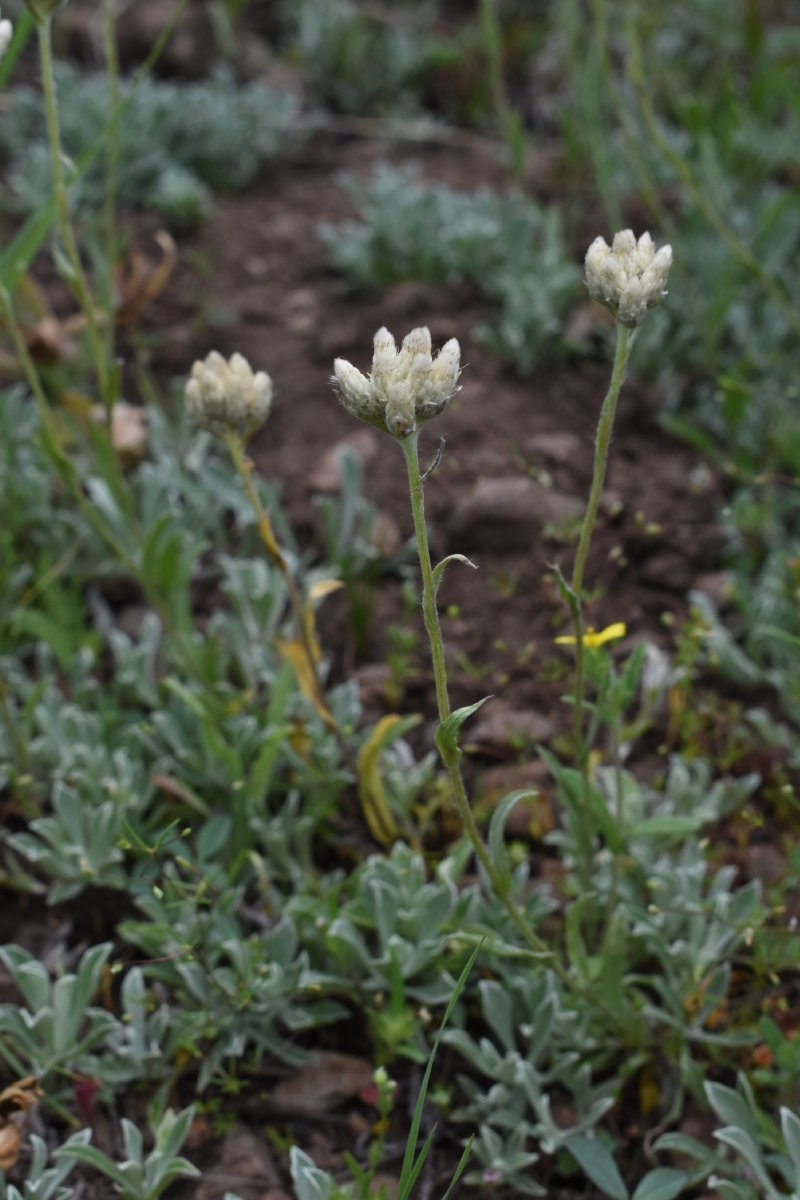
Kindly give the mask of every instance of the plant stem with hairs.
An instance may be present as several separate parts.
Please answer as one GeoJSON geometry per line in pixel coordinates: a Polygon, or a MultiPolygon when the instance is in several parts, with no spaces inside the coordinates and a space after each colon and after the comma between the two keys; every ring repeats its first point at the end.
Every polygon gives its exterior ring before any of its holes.
{"type": "MultiPolygon", "coordinates": [[[[418,446],[418,431],[399,441],[405,455],[411,505],[422,580],[422,613],[430,645],[440,727],[452,714],[448,686],[445,653],[436,600],[436,583],[431,559],[424,507],[424,483],[420,469],[418,446]]],[[[451,784],[453,799],[464,829],[479,862],[490,882],[493,890],[528,945],[536,954],[552,956],[553,952],[533,930],[511,895],[508,883],[493,861],[479,831],[466,791],[460,766],[460,751],[455,747],[447,748],[440,743],[439,748],[451,784]]]]}
{"type": "Polygon", "coordinates": [[[592,482],[580,533],[570,585],[562,580],[561,587],[572,617],[576,658],[573,721],[574,754],[581,777],[583,801],[581,819],[575,822],[576,870],[581,891],[591,890],[595,824],[592,817],[589,747],[586,735],[586,651],[589,640],[583,617],[584,575],[606,475],[610,445],[621,387],[624,381],[631,349],[640,326],[648,310],[663,301],[672,260],[672,247],[664,246],[657,251],[648,232],[637,240],[631,229],[616,233],[610,248],[602,237],[596,238],[587,252],[585,262],[587,288],[592,298],[609,307],[615,316],[616,342],[610,383],[600,411],[595,437],[592,482]]]}
{"type": "Polygon", "coordinates": [[[260,539],[270,560],[278,568],[286,586],[299,644],[304,660],[304,669],[298,673],[298,681],[326,726],[337,739],[346,757],[350,757],[338,725],[327,705],[318,675],[318,667],[320,656],[310,603],[304,601],[294,575],[275,536],[271,520],[264,507],[253,479],[254,464],[246,454],[242,437],[234,431],[228,431],[224,438],[235,469],[242,481],[246,495],[256,517],[260,539]]]}
{"type": "Polygon", "coordinates": [[[575,637],[575,684],[573,704],[573,738],[576,760],[583,779],[584,806],[587,818],[575,831],[579,851],[578,872],[581,889],[588,889],[591,884],[592,830],[588,816],[589,776],[589,750],[585,738],[586,666],[585,625],[583,615],[583,585],[586,565],[606,474],[610,444],[620,391],[625,377],[630,352],[636,332],[618,324],[616,346],[610,383],[601,410],[596,431],[592,481],[588,500],[582,523],[569,591],[569,601],[575,637]]]}

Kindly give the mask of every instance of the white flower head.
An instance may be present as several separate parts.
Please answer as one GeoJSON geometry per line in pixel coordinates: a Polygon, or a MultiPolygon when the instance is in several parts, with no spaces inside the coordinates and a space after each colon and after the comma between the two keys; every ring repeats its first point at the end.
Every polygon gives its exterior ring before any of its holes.
{"type": "Polygon", "coordinates": [[[7,19],[0,19],[0,61],[4,57],[13,36],[13,26],[11,21],[7,19]]]}
{"type": "Polygon", "coordinates": [[[374,335],[372,370],[367,377],[345,359],[335,359],[333,381],[344,406],[351,414],[399,438],[405,438],[414,432],[419,424],[439,414],[457,392],[460,369],[460,348],[456,339],[449,340],[437,355],[433,356],[430,332],[426,326],[411,331],[404,339],[399,352],[394,338],[386,328],[382,328],[374,335]]]}
{"type": "Polygon", "coordinates": [[[672,263],[672,249],[668,244],[656,250],[649,233],[644,233],[637,241],[631,229],[616,233],[610,248],[602,237],[596,238],[587,252],[585,260],[586,283],[591,296],[611,308],[620,324],[633,329],[641,323],[648,309],[658,304],[666,294],[666,283],[672,263]]]}
{"type": "Polygon", "coordinates": [[[195,424],[222,439],[230,432],[245,440],[265,422],[270,412],[272,396],[272,383],[268,373],[261,371],[254,373],[246,359],[238,352],[228,360],[214,350],[205,359],[194,363],[184,391],[188,410],[195,424]]]}

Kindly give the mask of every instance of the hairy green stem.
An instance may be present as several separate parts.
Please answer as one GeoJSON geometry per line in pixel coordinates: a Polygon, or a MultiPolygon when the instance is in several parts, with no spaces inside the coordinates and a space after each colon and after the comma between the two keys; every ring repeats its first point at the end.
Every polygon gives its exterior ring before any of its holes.
{"type": "MultiPolygon", "coordinates": [[[[419,464],[418,435],[416,431],[400,441],[406,461],[411,504],[422,579],[422,612],[431,652],[439,721],[444,723],[451,714],[444,647],[436,600],[436,586],[430,552],[424,508],[424,487],[419,464]]],[[[554,967],[559,973],[563,970],[549,947],[534,931],[510,894],[508,883],[493,862],[482,838],[469,802],[460,767],[460,751],[456,748],[448,750],[439,748],[451,784],[453,799],[464,829],[476,856],[491,884],[493,891],[532,950],[539,955],[545,954],[553,959],[554,967]]]]}
{"type": "MultiPolygon", "coordinates": [[[[609,1007],[604,999],[578,984],[553,950],[533,929],[511,894],[509,884],[494,864],[482,838],[470,806],[460,767],[460,752],[456,747],[451,751],[439,748],[450,781],[455,805],[475,855],[489,880],[494,894],[533,953],[549,959],[548,966],[565,986],[587,1004],[603,1015],[610,1028],[616,1029],[622,1041],[626,1042],[632,1031],[625,1017],[609,1007]]],[[[431,559],[424,507],[424,481],[420,470],[418,450],[418,435],[416,431],[401,441],[406,463],[414,526],[422,579],[422,613],[431,649],[439,719],[443,723],[451,714],[444,647],[436,601],[436,582],[431,559]]]]}
{"type": "Polygon", "coordinates": [[[576,659],[573,707],[573,738],[576,758],[583,780],[585,819],[577,822],[575,835],[579,853],[577,867],[581,890],[587,890],[591,887],[592,824],[589,818],[589,749],[585,735],[586,649],[584,644],[585,628],[583,617],[583,584],[587,560],[606,475],[609,449],[620,391],[624,380],[630,352],[637,331],[618,325],[611,379],[600,413],[596,432],[592,482],[580,533],[571,582],[571,612],[573,620],[576,659]]]}
{"type": "Polygon", "coordinates": [[[576,642],[576,681],[574,717],[576,746],[579,753],[583,754],[582,738],[585,683],[584,627],[582,605],[583,582],[588,554],[595,525],[606,474],[609,449],[620,391],[624,380],[631,348],[636,331],[618,325],[615,351],[611,379],[601,410],[596,433],[592,482],[580,533],[571,582],[574,601],[573,608],[576,642]]]}
{"type": "Polygon", "coordinates": [[[436,593],[424,509],[424,487],[420,469],[418,447],[418,434],[416,431],[401,441],[406,462],[413,519],[422,579],[422,609],[424,622],[430,645],[439,719],[443,723],[451,714],[445,655],[436,599],[436,593]]]}
{"type": "Polygon", "coordinates": [[[319,656],[313,622],[291,569],[275,536],[271,521],[264,507],[253,478],[254,462],[246,455],[242,437],[231,431],[224,437],[235,469],[242,481],[248,501],[256,517],[261,541],[269,557],[284,578],[298,639],[305,659],[307,695],[325,725],[337,740],[346,762],[351,757],[338,724],[327,705],[318,675],[318,662],[319,656]]]}
{"type": "Polygon", "coordinates": [[[608,454],[618,401],[636,331],[617,324],[617,335],[611,379],[599,416],[595,440],[592,483],[578,543],[571,584],[573,590],[580,601],[587,558],[598,510],[607,467],[608,454]]]}

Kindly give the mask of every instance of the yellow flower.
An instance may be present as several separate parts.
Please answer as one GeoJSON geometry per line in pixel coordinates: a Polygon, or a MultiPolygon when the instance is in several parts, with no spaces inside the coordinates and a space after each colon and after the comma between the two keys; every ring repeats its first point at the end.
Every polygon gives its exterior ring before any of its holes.
{"type": "MultiPolygon", "coordinates": [[[[606,643],[626,636],[627,628],[624,622],[617,622],[598,632],[590,626],[582,636],[582,643],[584,647],[592,649],[600,647],[606,643]]],[[[564,635],[555,639],[556,644],[567,645],[574,645],[577,639],[572,635],[564,635]]]]}

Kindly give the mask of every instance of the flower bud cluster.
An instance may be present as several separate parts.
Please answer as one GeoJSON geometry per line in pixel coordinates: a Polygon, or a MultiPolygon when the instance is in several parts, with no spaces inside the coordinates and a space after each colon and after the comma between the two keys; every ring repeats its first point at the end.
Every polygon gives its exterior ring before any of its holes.
{"type": "Polygon", "coordinates": [[[414,432],[419,424],[439,414],[457,392],[460,369],[460,348],[457,339],[450,339],[434,358],[429,328],[421,327],[413,330],[405,337],[399,352],[393,337],[386,328],[381,328],[374,336],[374,350],[371,374],[366,376],[345,359],[335,359],[333,382],[337,388],[344,407],[353,415],[399,438],[405,438],[414,432]]]}
{"type": "Polygon", "coordinates": [[[13,33],[13,29],[12,22],[7,19],[0,19],[0,62],[5,54],[11,41],[13,33]]]}
{"type": "Polygon", "coordinates": [[[611,308],[620,324],[633,329],[641,323],[648,309],[658,304],[666,294],[666,282],[672,262],[672,250],[669,244],[656,251],[650,233],[644,233],[637,241],[631,229],[616,233],[610,248],[602,237],[596,238],[588,250],[585,260],[586,283],[591,296],[611,308]]]}
{"type": "Polygon", "coordinates": [[[272,396],[272,382],[268,374],[262,371],[254,373],[246,359],[238,352],[228,360],[213,350],[205,359],[194,363],[185,390],[186,403],[190,416],[197,426],[220,438],[231,432],[245,440],[264,423],[270,412],[272,396]]]}

